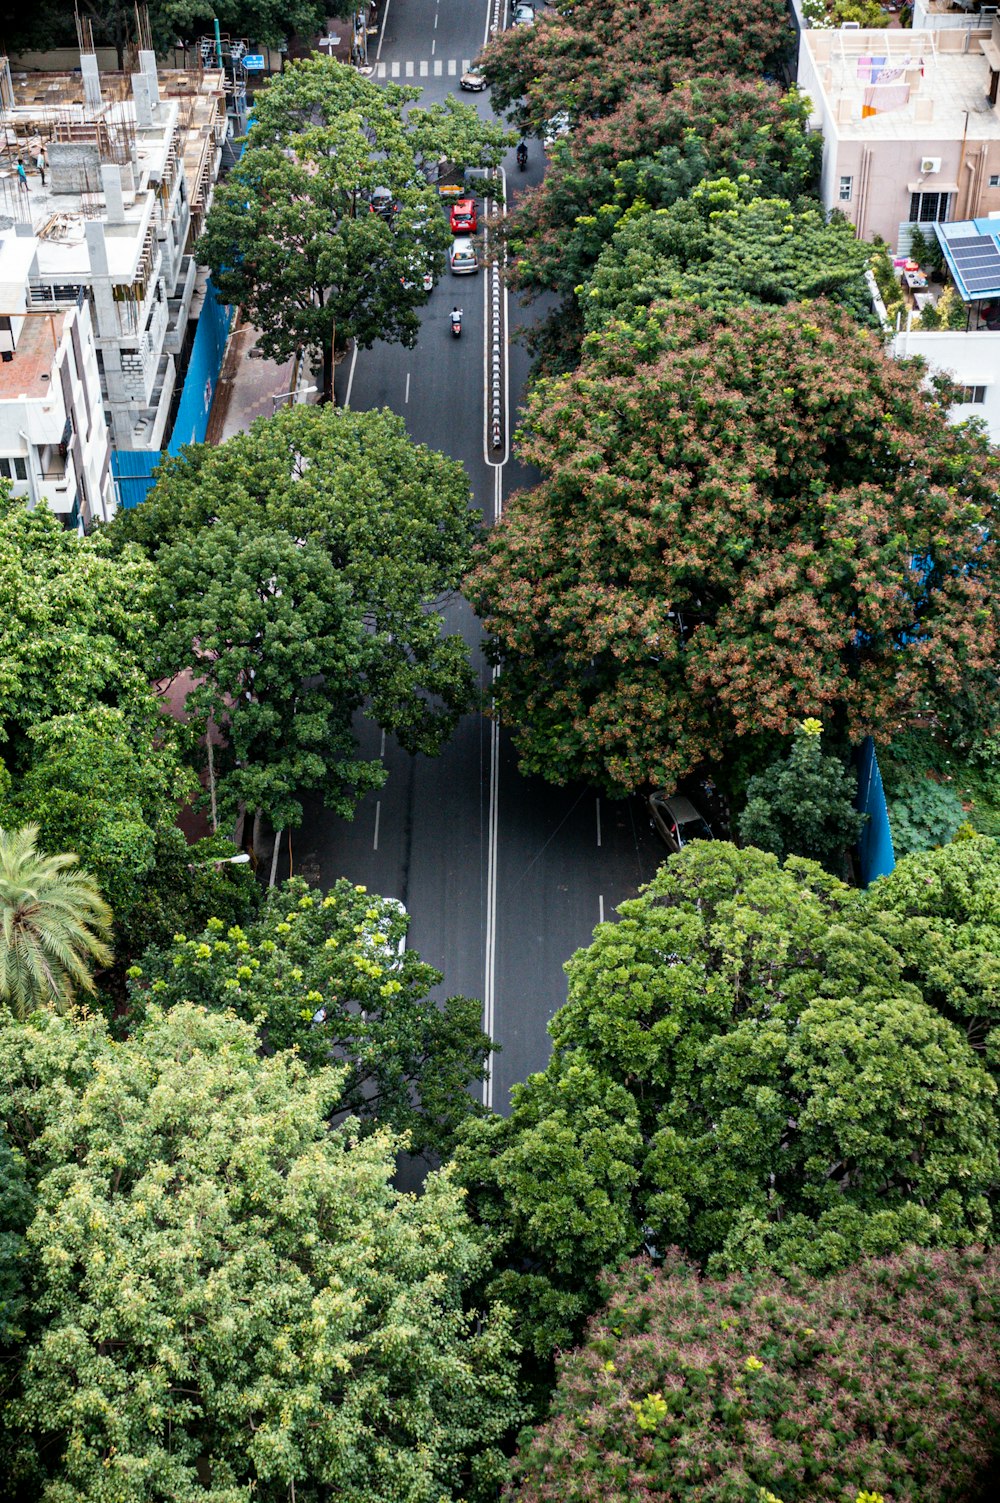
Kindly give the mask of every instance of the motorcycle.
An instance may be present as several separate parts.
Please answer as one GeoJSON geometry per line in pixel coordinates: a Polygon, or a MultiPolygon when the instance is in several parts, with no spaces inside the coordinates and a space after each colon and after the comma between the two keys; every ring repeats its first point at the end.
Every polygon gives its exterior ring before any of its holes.
{"type": "Polygon", "coordinates": [[[526,145],[522,142],[517,148],[516,157],[518,168],[522,171],[526,170],[528,154],[526,145]]]}
{"type": "Polygon", "coordinates": [[[451,331],[454,338],[460,337],[462,330],[462,309],[454,308],[451,314],[451,331]]]}

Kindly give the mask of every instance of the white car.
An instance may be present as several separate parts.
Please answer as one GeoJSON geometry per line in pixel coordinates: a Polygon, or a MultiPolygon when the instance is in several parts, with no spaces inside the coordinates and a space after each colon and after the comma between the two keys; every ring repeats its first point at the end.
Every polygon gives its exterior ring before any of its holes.
{"type": "Polygon", "coordinates": [[[518,3],[515,7],[513,12],[512,21],[512,26],[532,26],[535,21],[535,15],[534,10],[530,5],[523,3],[518,3]]]}
{"type": "Polygon", "coordinates": [[[561,111],[549,118],[545,123],[542,134],[543,143],[546,149],[550,148],[556,141],[570,132],[573,124],[567,111],[561,111]]]}
{"type": "Polygon", "coordinates": [[[453,241],[449,254],[449,263],[451,272],[456,275],[475,274],[479,269],[478,255],[471,239],[464,237],[458,237],[453,241]]]}

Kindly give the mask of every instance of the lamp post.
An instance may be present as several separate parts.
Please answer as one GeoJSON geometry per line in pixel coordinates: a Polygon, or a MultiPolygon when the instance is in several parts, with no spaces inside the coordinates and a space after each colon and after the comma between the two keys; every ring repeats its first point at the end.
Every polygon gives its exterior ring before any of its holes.
{"type": "Polygon", "coordinates": [[[298,387],[290,391],[275,395],[271,397],[272,403],[272,416],[276,413],[278,404],[288,398],[293,399],[290,405],[295,406],[294,398],[300,395],[304,396],[310,394],[317,392],[318,387],[313,385],[302,388],[298,387]]]}
{"type": "Polygon", "coordinates": [[[242,852],[229,857],[219,858],[214,858],[201,862],[188,864],[188,869],[193,870],[203,868],[211,865],[232,864],[245,864],[250,862],[251,858],[248,853],[242,852]]]}

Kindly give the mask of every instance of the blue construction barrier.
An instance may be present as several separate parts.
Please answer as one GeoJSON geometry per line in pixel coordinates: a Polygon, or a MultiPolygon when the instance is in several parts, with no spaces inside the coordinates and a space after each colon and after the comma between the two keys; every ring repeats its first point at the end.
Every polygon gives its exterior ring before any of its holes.
{"type": "Polygon", "coordinates": [[[176,456],[184,444],[203,442],[206,436],[210,411],[224,356],[233,310],[218,302],[210,279],[194,339],[172,431],[165,451],[131,450],[112,449],[112,472],[116,481],[121,505],[128,510],[143,502],[154,484],[153,473],[165,455],[176,456]]]}
{"type": "Polygon", "coordinates": [[[879,877],[891,873],[896,865],[888,812],[881,775],[872,738],[867,736],[860,747],[858,757],[858,791],[856,807],[868,816],[860,835],[858,844],[861,884],[866,887],[879,877]]]}

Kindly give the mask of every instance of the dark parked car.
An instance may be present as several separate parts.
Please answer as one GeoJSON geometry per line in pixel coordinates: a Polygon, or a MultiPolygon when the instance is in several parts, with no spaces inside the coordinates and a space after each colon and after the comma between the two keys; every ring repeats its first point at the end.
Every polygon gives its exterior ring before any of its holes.
{"type": "Polygon", "coordinates": [[[669,793],[665,788],[652,791],[648,799],[648,806],[653,826],[671,851],[678,852],[693,840],[710,840],[714,838],[712,829],[705,818],[686,797],[669,793]]]}

